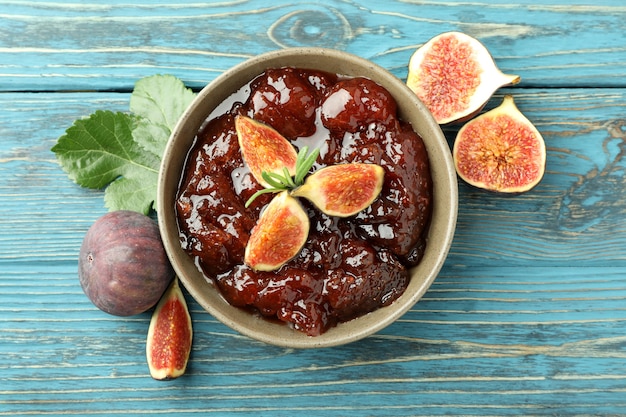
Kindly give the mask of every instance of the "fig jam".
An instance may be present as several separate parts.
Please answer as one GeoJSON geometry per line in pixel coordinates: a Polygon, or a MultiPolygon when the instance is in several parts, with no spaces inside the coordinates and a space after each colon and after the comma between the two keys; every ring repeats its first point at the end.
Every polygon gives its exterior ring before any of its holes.
{"type": "Polygon", "coordinates": [[[409,124],[399,119],[395,101],[388,91],[371,80],[360,77],[348,78],[321,71],[287,67],[267,70],[234,94],[211,115],[197,134],[196,142],[188,157],[176,205],[181,235],[181,244],[231,305],[251,309],[266,317],[280,320],[311,336],[319,335],[339,322],[347,321],[392,303],[405,291],[410,279],[408,268],[418,264],[424,252],[426,234],[430,217],[432,190],[428,156],[423,142],[409,124]],[[321,151],[313,170],[333,164],[356,162],[380,164],[385,170],[384,186],[379,196],[368,208],[349,218],[329,217],[301,199],[311,221],[310,233],[306,244],[297,256],[274,272],[254,271],[243,262],[247,240],[263,208],[274,194],[262,194],[246,209],[245,202],[261,187],[252,176],[241,156],[233,120],[238,115],[244,115],[270,125],[288,139],[298,150],[304,146],[321,151]]]}

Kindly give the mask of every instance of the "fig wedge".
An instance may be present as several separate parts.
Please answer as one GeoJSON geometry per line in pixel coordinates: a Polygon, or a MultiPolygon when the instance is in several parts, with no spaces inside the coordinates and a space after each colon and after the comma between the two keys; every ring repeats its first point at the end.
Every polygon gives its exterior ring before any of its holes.
{"type": "Polygon", "coordinates": [[[545,172],[546,158],[546,151],[544,139],[538,130],[518,109],[512,96],[508,95],[503,98],[502,104],[466,123],[458,132],[453,149],[453,159],[459,177],[469,184],[486,190],[504,193],[517,194],[530,190],[540,182],[545,172]]]}
{"type": "Polygon", "coordinates": [[[416,50],[409,60],[407,85],[428,108],[439,124],[466,121],[479,112],[497,89],[504,86],[519,83],[520,76],[505,74],[498,69],[490,53],[479,40],[460,32],[445,32],[433,38],[416,50]]]}
{"type": "Polygon", "coordinates": [[[185,373],[191,349],[193,336],[192,322],[184,296],[178,283],[178,277],[174,279],[159,302],[152,315],[148,332],[146,348],[147,360],[151,376],[157,380],[169,380],[177,378],[185,373]]]}
{"type": "Polygon", "coordinates": [[[303,185],[292,191],[292,196],[305,198],[312,202],[318,209],[331,216],[348,217],[356,214],[369,206],[377,198],[381,191],[384,179],[384,169],[380,166],[375,164],[355,163],[344,164],[327,166],[308,176],[303,185]]]}
{"type": "Polygon", "coordinates": [[[263,172],[282,175],[286,169],[290,176],[295,176],[296,170],[297,152],[290,142],[272,127],[245,116],[237,116],[235,120],[235,126],[238,137],[238,141],[243,158],[257,182],[265,188],[271,188],[271,186],[263,177],[263,172]]]}
{"type": "Polygon", "coordinates": [[[247,265],[258,271],[272,271],[278,269],[287,262],[298,254],[307,240],[310,226],[308,215],[297,199],[289,195],[289,191],[282,191],[274,196],[270,203],[266,206],[256,224],[253,228],[245,249],[244,260],[247,265]]]}

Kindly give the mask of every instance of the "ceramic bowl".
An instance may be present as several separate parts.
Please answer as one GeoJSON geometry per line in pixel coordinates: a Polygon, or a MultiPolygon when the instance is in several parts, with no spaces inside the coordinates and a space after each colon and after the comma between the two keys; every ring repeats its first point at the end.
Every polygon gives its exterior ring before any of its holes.
{"type": "Polygon", "coordinates": [[[440,128],[425,107],[400,79],[381,67],[367,60],[341,51],[316,48],[293,48],[266,53],[250,59],[223,73],[202,90],[184,113],[173,131],[163,156],[158,185],[159,226],[167,253],[180,280],[193,298],[216,319],[242,334],[263,342],[284,347],[299,348],[329,347],[353,342],[379,331],[406,313],[423,295],[435,279],[447,256],[453,237],[456,223],[458,194],[456,176],[449,147],[440,128]],[[433,182],[433,210],[425,254],[420,264],[412,269],[410,284],[402,296],[389,306],[336,326],[319,336],[311,337],[282,324],[260,318],[248,312],[230,305],[224,300],[215,286],[199,271],[191,257],[181,249],[175,206],[175,201],[186,159],[197,132],[209,114],[227,97],[265,70],[285,66],[290,66],[321,70],[351,76],[363,76],[372,79],[387,89],[397,100],[400,116],[411,124],[424,141],[429,155],[433,182]]]}

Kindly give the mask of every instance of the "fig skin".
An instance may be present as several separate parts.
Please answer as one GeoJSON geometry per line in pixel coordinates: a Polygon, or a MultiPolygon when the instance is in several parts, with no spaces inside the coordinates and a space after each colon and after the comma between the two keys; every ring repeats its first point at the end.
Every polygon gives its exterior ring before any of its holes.
{"type": "Polygon", "coordinates": [[[81,286],[84,292],[93,304],[104,312],[118,316],[129,316],[143,313],[156,305],[174,276],[174,272],[163,246],[157,224],[149,217],[134,211],[121,210],[107,213],[96,220],[86,233],[80,249],[78,264],[78,273],[81,286]]]}
{"type": "Polygon", "coordinates": [[[499,106],[466,123],[458,132],[453,149],[453,158],[458,176],[467,183],[478,188],[499,193],[518,194],[529,191],[537,185],[544,176],[546,163],[546,151],[544,139],[538,130],[518,109],[512,96],[507,95],[499,106]]]}
{"type": "Polygon", "coordinates": [[[152,377],[157,380],[171,380],[183,375],[186,370],[192,346],[193,334],[192,322],[184,296],[178,282],[175,277],[158,304],[152,315],[149,327],[146,346],[146,353],[149,370],[152,377]]]}
{"type": "Polygon", "coordinates": [[[460,32],[446,32],[436,36],[415,51],[410,59],[408,68],[407,85],[429,109],[436,121],[441,125],[450,123],[467,121],[480,112],[497,89],[520,82],[521,78],[517,75],[504,74],[498,68],[493,58],[485,46],[475,38],[460,32]]]}

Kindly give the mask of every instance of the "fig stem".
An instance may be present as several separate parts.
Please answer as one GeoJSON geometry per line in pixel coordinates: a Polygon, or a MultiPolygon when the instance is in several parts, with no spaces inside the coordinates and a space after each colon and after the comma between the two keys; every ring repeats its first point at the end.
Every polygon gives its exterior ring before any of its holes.
{"type": "Polygon", "coordinates": [[[302,185],[306,176],[317,159],[320,153],[319,149],[315,149],[309,153],[308,146],[304,146],[300,150],[297,156],[295,170],[295,176],[291,176],[288,169],[284,166],[282,176],[281,174],[265,171],[261,173],[262,177],[271,187],[260,190],[253,194],[245,203],[246,209],[260,195],[268,193],[275,193],[286,190],[292,190],[302,185]]]}

